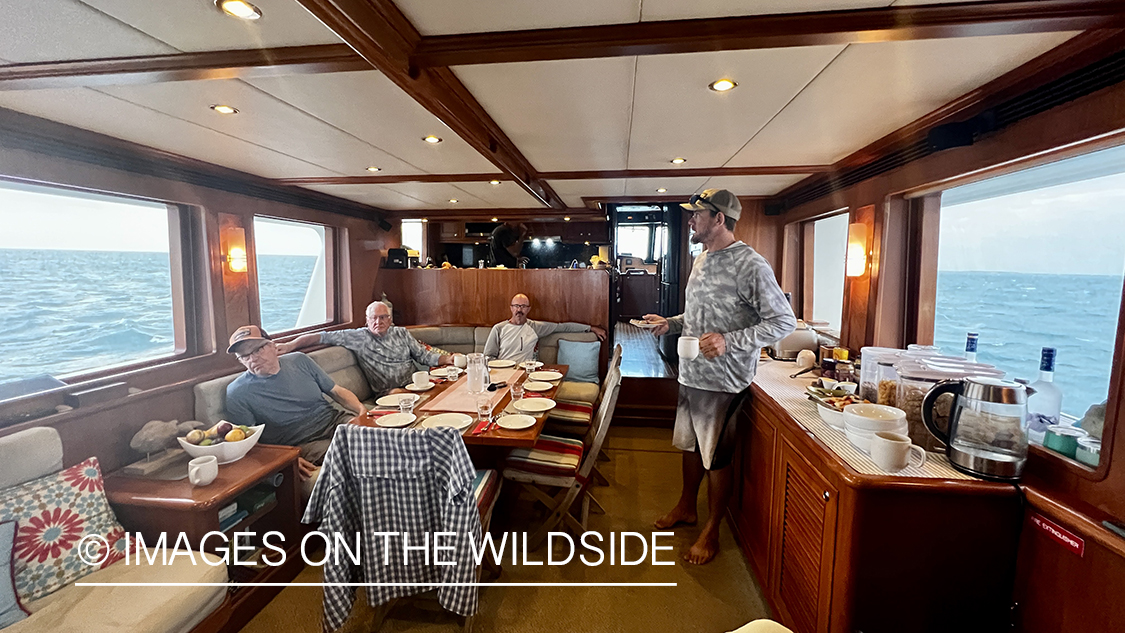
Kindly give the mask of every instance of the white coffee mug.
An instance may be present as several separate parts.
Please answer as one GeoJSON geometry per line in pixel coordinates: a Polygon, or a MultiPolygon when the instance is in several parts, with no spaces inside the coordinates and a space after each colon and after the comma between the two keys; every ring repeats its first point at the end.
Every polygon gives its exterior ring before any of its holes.
{"type": "Polygon", "coordinates": [[[413,373],[412,377],[414,386],[417,388],[424,388],[430,385],[430,376],[428,371],[419,371],[413,373]]]}
{"type": "Polygon", "coordinates": [[[901,434],[890,432],[876,432],[870,443],[870,453],[873,460],[883,471],[895,472],[906,468],[910,462],[910,453],[918,454],[918,463],[914,465],[921,468],[926,462],[926,452],[922,447],[911,443],[910,438],[901,434]]]}
{"type": "Polygon", "coordinates": [[[454,364],[457,368],[464,369],[467,365],[467,357],[463,354],[454,354],[453,357],[454,364]]]}
{"type": "Polygon", "coordinates": [[[699,354],[699,341],[698,337],[682,336],[678,339],[677,349],[679,357],[685,360],[694,360],[699,354]]]}
{"type": "Polygon", "coordinates": [[[188,478],[190,483],[195,486],[205,486],[210,484],[217,478],[218,472],[218,460],[216,456],[211,455],[209,456],[198,457],[188,461],[188,478]]]}

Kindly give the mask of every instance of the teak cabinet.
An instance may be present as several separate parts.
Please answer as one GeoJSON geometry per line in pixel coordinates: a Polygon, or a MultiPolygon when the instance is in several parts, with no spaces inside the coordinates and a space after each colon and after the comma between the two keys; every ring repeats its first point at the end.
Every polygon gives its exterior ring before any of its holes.
{"type": "Polygon", "coordinates": [[[740,414],[735,488],[729,510],[736,537],[778,620],[798,633],[899,633],[941,631],[994,631],[1008,628],[1021,507],[1015,487],[987,482],[863,475],[852,469],[755,384],[752,399],[740,414]]]}

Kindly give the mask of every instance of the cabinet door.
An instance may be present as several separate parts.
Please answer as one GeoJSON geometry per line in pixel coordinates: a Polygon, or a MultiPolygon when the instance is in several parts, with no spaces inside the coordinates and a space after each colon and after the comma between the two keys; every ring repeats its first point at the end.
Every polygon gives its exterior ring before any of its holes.
{"type": "Polygon", "coordinates": [[[464,237],[464,222],[451,222],[447,221],[441,223],[441,237],[451,239],[464,237]]]}
{"type": "Polygon", "coordinates": [[[759,579],[769,579],[769,566],[771,511],[773,504],[773,478],[775,470],[775,427],[766,416],[760,414],[760,409],[748,407],[740,414],[744,441],[741,457],[741,473],[738,524],[740,536],[744,539],[745,547],[749,554],[750,562],[759,579]]]}
{"type": "Polygon", "coordinates": [[[775,603],[782,612],[784,623],[798,633],[821,633],[827,631],[831,596],[831,579],[834,554],[837,503],[837,491],[793,447],[787,440],[781,439],[775,492],[771,576],[771,588],[775,603]]]}

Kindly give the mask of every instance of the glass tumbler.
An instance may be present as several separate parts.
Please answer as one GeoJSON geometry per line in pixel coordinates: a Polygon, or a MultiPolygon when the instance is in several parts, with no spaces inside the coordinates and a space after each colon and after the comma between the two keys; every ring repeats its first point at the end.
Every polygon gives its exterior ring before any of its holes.
{"type": "Polygon", "coordinates": [[[523,383],[516,383],[511,386],[511,393],[513,400],[521,400],[524,395],[524,387],[523,383]]]}
{"type": "Polygon", "coordinates": [[[477,399],[476,403],[478,416],[478,421],[482,421],[489,420],[491,416],[492,405],[489,396],[482,396],[477,399]]]}
{"type": "Polygon", "coordinates": [[[402,413],[412,413],[414,407],[415,399],[412,397],[404,397],[399,399],[399,411],[402,413]]]}

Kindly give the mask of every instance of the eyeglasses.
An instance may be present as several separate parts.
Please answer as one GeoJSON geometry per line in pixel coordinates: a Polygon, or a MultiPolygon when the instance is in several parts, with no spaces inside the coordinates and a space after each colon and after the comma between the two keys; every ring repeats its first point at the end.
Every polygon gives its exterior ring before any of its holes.
{"type": "Polygon", "coordinates": [[[515,304],[511,304],[510,307],[513,308],[523,308],[525,309],[530,308],[530,305],[515,304]]]}
{"type": "Polygon", "coordinates": [[[391,320],[391,315],[373,315],[368,317],[368,319],[374,321],[387,320],[391,320]]]}
{"type": "Polygon", "coordinates": [[[267,342],[267,343],[259,347],[252,352],[248,354],[242,354],[236,353],[235,355],[238,361],[244,361],[248,360],[253,357],[258,355],[271,344],[267,342]]]}

